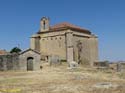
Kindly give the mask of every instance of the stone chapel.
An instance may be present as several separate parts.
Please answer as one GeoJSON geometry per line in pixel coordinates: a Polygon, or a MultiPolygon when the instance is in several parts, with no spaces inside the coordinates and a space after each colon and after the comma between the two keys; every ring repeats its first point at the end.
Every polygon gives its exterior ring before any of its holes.
{"type": "Polygon", "coordinates": [[[62,60],[66,60],[66,62],[68,62],[75,61],[79,63],[77,64],[88,64],[92,66],[94,62],[98,60],[98,37],[95,35],[90,31],[84,28],[82,28],[78,26],[65,22],[57,24],[53,26],[50,26],[50,19],[46,17],[42,17],[40,21],[40,27],[39,31],[35,34],[31,36],[31,43],[30,48],[39,52],[40,52],[41,56],[41,60],[49,60],[49,56],[56,55],[62,60]]]}

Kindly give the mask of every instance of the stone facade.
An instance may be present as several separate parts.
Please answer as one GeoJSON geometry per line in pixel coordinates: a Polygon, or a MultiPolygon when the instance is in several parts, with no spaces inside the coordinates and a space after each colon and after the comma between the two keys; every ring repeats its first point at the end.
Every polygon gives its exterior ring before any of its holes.
{"type": "Polygon", "coordinates": [[[29,71],[39,70],[40,68],[40,53],[34,50],[30,49],[27,50],[22,52],[23,53],[17,54],[6,54],[0,55],[0,71],[15,70],[20,70],[24,71],[31,70],[29,71]]]}
{"type": "Polygon", "coordinates": [[[70,62],[77,62],[78,64],[82,64],[89,65],[93,66],[93,63],[98,60],[98,40],[97,36],[93,35],[89,30],[67,23],[61,23],[50,27],[50,25],[49,18],[45,17],[43,17],[40,22],[40,30],[35,34],[31,37],[31,42],[30,49],[26,50],[19,54],[11,54],[4,51],[0,51],[0,69],[1,71],[12,70],[25,70],[23,71],[31,70],[31,71],[40,69],[40,65],[41,61],[47,61],[51,63],[52,64],[60,64],[60,62],[66,60],[70,65],[70,62]]]}
{"type": "Polygon", "coordinates": [[[20,70],[29,70],[33,71],[36,70],[40,70],[40,53],[34,50],[30,49],[27,50],[22,52],[19,56],[20,70]]]}
{"type": "Polygon", "coordinates": [[[93,62],[98,60],[98,40],[97,36],[93,35],[90,31],[68,23],[61,23],[54,26],[49,27],[49,19],[45,17],[43,17],[40,22],[41,23],[40,30],[35,34],[31,37],[31,44],[30,48],[32,49],[40,52],[42,57],[43,56],[47,58],[44,59],[50,58],[48,56],[54,55],[58,55],[62,60],[67,60],[67,62],[77,61],[75,62],[81,63],[86,64],[93,65],[93,62]]]}
{"type": "Polygon", "coordinates": [[[19,55],[17,54],[7,54],[3,55],[0,55],[0,71],[14,70],[18,70],[19,68],[19,55]]]}

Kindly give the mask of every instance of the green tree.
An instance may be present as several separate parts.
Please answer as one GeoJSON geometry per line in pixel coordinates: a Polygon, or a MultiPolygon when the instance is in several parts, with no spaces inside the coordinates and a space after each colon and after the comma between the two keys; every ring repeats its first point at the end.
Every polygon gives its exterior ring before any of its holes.
{"type": "Polygon", "coordinates": [[[16,47],[15,47],[11,49],[10,53],[18,53],[22,51],[20,48],[16,47]]]}

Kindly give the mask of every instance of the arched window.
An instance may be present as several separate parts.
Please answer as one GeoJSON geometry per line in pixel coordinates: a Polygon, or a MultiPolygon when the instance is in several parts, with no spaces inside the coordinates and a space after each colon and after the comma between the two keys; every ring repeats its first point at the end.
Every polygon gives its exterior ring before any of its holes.
{"type": "Polygon", "coordinates": [[[44,19],[43,24],[43,28],[45,31],[46,27],[46,24],[44,19]]]}

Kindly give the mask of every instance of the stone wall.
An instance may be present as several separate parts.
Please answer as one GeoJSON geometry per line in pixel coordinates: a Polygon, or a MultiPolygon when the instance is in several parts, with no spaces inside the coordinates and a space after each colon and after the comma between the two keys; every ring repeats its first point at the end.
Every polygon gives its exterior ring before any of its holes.
{"type": "Polygon", "coordinates": [[[34,59],[32,61],[32,66],[31,64],[32,68],[31,70],[40,70],[40,54],[34,51],[35,50],[30,50],[30,49],[26,51],[25,51],[20,54],[14,54],[0,55],[0,71],[14,70],[18,70],[27,71],[28,69],[28,59],[30,58],[34,59]]]}
{"type": "Polygon", "coordinates": [[[109,69],[111,69],[117,71],[124,72],[125,70],[125,63],[121,62],[117,62],[119,63],[109,63],[109,69]]]}
{"type": "Polygon", "coordinates": [[[65,34],[63,34],[55,35],[53,32],[53,34],[46,36],[41,36],[40,45],[41,45],[40,48],[41,51],[40,51],[42,55],[56,55],[60,56],[61,59],[66,59],[66,51],[65,38],[65,34]]]}
{"type": "Polygon", "coordinates": [[[31,58],[32,58],[32,69],[30,70],[40,70],[40,54],[36,52],[34,51],[36,50],[32,50],[30,49],[28,50],[27,50],[21,53],[19,56],[20,70],[28,70],[28,59],[31,58]]]}
{"type": "Polygon", "coordinates": [[[0,71],[14,70],[19,70],[20,69],[19,62],[19,55],[17,54],[9,54],[7,55],[0,55],[0,71]]]}
{"type": "Polygon", "coordinates": [[[36,37],[40,37],[40,50],[41,56],[45,56],[44,60],[45,59],[48,59],[48,56],[57,55],[61,58],[61,59],[66,60],[68,61],[66,62],[75,61],[79,63],[82,62],[84,64],[93,66],[93,62],[98,60],[98,38],[94,35],[90,34],[86,34],[82,32],[73,31],[73,30],[68,29],[66,30],[54,31],[42,32],[38,34],[36,34],[32,37],[35,37],[35,38],[31,38],[31,49],[33,49],[37,50],[34,48],[36,43],[34,43],[39,41],[35,41],[36,38],[36,37]],[[81,43],[81,51],[78,47],[78,42],[81,43]]]}
{"type": "Polygon", "coordinates": [[[90,54],[89,52],[90,56],[90,62],[93,67],[93,63],[96,61],[98,61],[98,38],[96,36],[92,35],[89,39],[88,43],[89,41],[89,46],[90,54]]]}
{"type": "Polygon", "coordinates": [[[120,71],[123,72],[125,71],[125,63],[121,62],[119,68],[120,71]]]}
{"type": "Polygon", "coordinates": [[[98,59],[98,41],[96,37],[86,36],[85,36],[74,34],[73,39],[74,45],[73,43],[74,49],[74,60],[77,62],[81,61],[83,64],[88,65],[88,64],[92,66],[93,66],[94,61],[97,61],[98,59]]]}
{"type": "Polygon", "coordinates": [[[89,63],[90,61],[90,54],[89,43],[88,39],[90,38],[86,37],[81,37],[76,35],[75,34],[73,38],[74,44],[74,60],[77,62],[81,61],[82,64],[86,64],[87,65],[91,63],[89,63]],[[80,48],[81,46],[81,50],[80,48]],[[80,46],[80,44],[81,44],[81,45],[80,46]]]}

